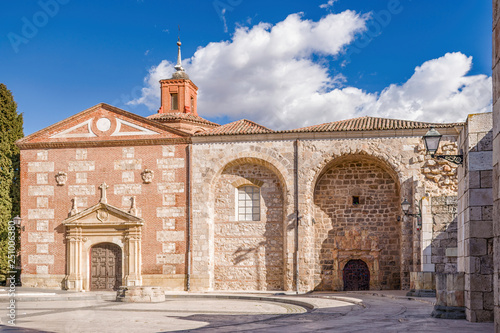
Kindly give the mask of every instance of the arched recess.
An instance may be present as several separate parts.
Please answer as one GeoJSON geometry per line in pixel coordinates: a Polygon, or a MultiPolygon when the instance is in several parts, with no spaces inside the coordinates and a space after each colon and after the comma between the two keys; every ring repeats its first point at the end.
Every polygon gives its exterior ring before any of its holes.
{"type": "Polygon", "coordinates": [[[213,288],[217,290],[282,290],[286,288],[287,282],[287,271],[292,270],[286,266],[286,254],[287,234],[286,223],[287,189],[284,176],[277,167],[265,160],[253,157],[243,157],[227,162],[215,175],[211,184],[211,193],[213,230],[211,240],[213,247],[213,288]],[[260,214],[258,220],[241,220],[238,212],[239,204],[238,189],[247,186],[258,188],[260,214]]]}
{"type": "Polygon", "coordinates": [[[329,162],[318,175],[313,193],[314,253],[314,289],[319,290],[344,290],[343,272],[344,265],[351,260],[361,260],[368,265],[370,276],[370,289],[399,289],[401,285],[401,259],[402,229],[397,217],[401,214],[400,201],[400,185],[398,173],[383,160],[366,154],[353,154],[339,157],[329,162]]]}

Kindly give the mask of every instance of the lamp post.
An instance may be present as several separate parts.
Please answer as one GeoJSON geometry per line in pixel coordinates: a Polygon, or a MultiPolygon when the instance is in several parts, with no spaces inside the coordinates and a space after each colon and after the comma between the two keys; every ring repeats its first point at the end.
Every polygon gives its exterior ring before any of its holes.
{"type": "Polygon", "coordinates": [[[418,213],[414,214],[415,213],[409,213],[411,204],[408,202],[406,198],[405,197],[403,201],[401,204],[402,209],[405,216],[416,217],[417,219],[417,230],[420,230],[422,226],[421,213],[420,204],[416,206],[418,210],[418,213]]]}
{"type": "Polygon", "coordinates": [[[458,165],[462,165],[463,161],[463,155],[435,155],[436,151],[438,150],[440,141],[442,136],[433,126],[423,137],[425,144],[427,152],[429,152],[432,158],[438,158],[443,159],[458,165]]]}

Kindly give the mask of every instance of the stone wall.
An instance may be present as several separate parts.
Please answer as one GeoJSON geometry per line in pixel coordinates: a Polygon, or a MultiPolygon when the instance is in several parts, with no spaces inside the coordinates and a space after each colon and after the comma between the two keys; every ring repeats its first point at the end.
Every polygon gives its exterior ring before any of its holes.
{"type": "MultiPolygon", "coordinates": [[[[389,207],[379,199],[380,208],[373,204],[375,210],[389,210],[378,222],[382,226],[370,226],[373,230],[345,231],[345,242],[339,245],[348,249],[350,242],[372,257],[378,251],[371,251],[372,237],[371,232],[377,233],[378,228],[397,228],[392,231],[398,236],[388,241],[399,244],[388,255],[398,259],[391,260],[399,269],[398,273],[392,269],[385,270],[382,275],[388,285],[376,284],[377,288],[386,288],[399,286],[403,289],[410,289],[410,274],[420,262],[420,247],[414,247],[420,238],[414,218],[397,218],[402,215],[400,204],[405,198],[414,203],[426,194],[433,197],[456,195],[456,168],[447,164],[427,162],[432,158],[426,154],[421,137],[426,130],[414,133],[359,133],[359,137],[348,138],[328,137],[313,139],[309,134],[299,135],[293,140],[270,135],[254,135],[246,137],[247,141],[230,137],[211,138],[197,137],[193,138],[192,154],[193,158],[192,183],[192,221],[193,245],[192,290],[206,290],[217,288],[215,267],[217,261],[216,238],[218,223],[226,223],[218,219],[219,211],[231,211],[231,202],[227,209],[220,210],[217,198],[221,176],[230,167],[242,165],[258,165],[272,172],[279,181],[283,195],[283,222],[285,226],[283,237],[283,290],[294,289],[295,255],[295,175],[297,174],[299,233],[298,254],[299,286],[300,291],[314,290],[321,281],[321,265],[328,270],[331,259],[319,259],[320,244],[332,230],[331,216],[322,220],[330,222],[330,230],[326,222],[320,237],[317,232],[318,228],[317,209],[316,190],[327,172],[350,156],[369,163],[375,163],[381,169],[374,174],[383,173],[383,178],[375,176],[374,181],[390,181],[391,184],[375,184],[382,186],[391,186],[390,190],[380,188],[392,199],[389,207]],[[294,169],[296,146],[298,170],[294,169]]],[[[445,147],[456,149],[455,129],[443,129],[445,147]]],[[[350,183],[344,192],[353,200],[350,191],[360,187],[355,183],[350,183]]]]}
{"type": "Polygon", "coordinates": [[[493,197],[494,201],[493,210],[494,255],[494,308],[495,326],[496,332],[500,332],[500,101],[500,38],[500,0],[493,0],[493,71],[493,134],[493,197]]]}
{"type": "Polygon", "coordinates": [[[460,135],[459,142],[464,154],[464,166],[459,168],[458,225],[458,270],[465,273],[465,298],[466,316],[469,321],[493,321],[493,220],[492,162],[492,113],[483,114],[469,115],[465,128],[460,135]]]}
{"type": "Polygon", "coordinates": [[[315,188],[314,199],[315,249],[316,253],[314,282],[316,290],[344,290],[342,271],[346,263],[352,259],[362,259],[370,268],[370,289],[400,289],[400,229],[398,219],[400,208],[399,196],[397,183],[385,169],[377,162],[368,158],[352,156],[329,169],[318,181],[315,188]]]}
{"type": "Polygon", "coordinates": [[[252,164],[242,164],[226,168],[215,184],[215,206],[214,245],[215,249],[214,288],[218,290],[283,290],[283,237],[284,233],[283,218],[283,193],[279,178],[270,170],[260,165],[252,164]],[[237,205],[237,191],[238,187],[247,185],[260,189],[260,219],[255,221],[245,221],[239,220],[237,205]]]}
{"type": "Polygon", "coordinates": [[[433,234],[431,244],[431,262],[434,266],[436,273],[457,273],[457,196],[443,196],[441,197],[431,197],[431,210],[433,222],[432,227],[433,234]]]}

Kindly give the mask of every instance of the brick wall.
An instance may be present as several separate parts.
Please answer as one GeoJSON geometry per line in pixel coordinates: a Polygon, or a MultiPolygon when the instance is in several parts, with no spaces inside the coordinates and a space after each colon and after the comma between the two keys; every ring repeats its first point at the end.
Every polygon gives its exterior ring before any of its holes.
{"type": "Polygon", "coordinates": [[[25,286],[31,283],[41,286],[57,287],[55,281],[66,275],[66,250],[65,227],[60,223],[67,218],[72,207],[72,200],[76,198],[76,209],[81,211],[98,203],[101,195],[99,187],[104,181],[108,184],[107,203],[128,212],[131,207],[131,197],[136,197],[137,215],[145,220],[142,232],[142,274],[185,274],[185,225],[186,211],[185,171],[186,145],[154,145],[150,146],[105,147],[88,147],[40,150],[22,150],[21,165],[22,201],[22,216],[25,229],[22,235],[22,264],[25,286]],[[153,171],[154,177],[151,183],[143,182],[141,174],[146,169],[153,171]],[[64,184],[58,185],[55,177],[58,172],[65,172],[67,180],[64,184]]]}

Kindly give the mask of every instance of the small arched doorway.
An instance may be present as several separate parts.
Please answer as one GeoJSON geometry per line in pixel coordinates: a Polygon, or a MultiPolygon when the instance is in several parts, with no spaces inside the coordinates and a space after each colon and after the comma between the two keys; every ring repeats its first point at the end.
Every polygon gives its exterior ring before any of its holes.
{"type": "Polygon", "coordinates": [[[122,250],[118,245],[110,243],[100,243],[95,245],[91,249],[91,270],[90,289],[94,291],[99,290],[117,290],[122,284],[122,250]]]}
{"type": "Polygon", "coordinates": [[[362,260],[357,259],[355,260],[349,260],[344,267],[343,271],[344,291],[369,290],[370,277],[370,273],[367,264],[362,260]]]}

